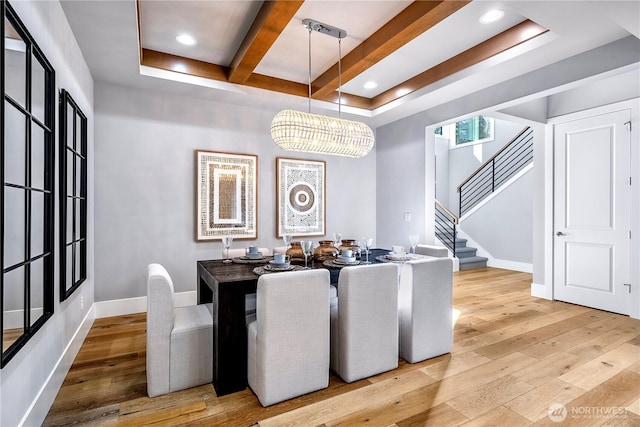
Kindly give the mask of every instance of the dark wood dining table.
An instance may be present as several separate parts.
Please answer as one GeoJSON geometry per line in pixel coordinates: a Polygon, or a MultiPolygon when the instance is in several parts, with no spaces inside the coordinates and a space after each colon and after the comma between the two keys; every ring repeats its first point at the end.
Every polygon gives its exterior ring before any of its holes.
{"type": "MultiPolygon", "coordinates": [[[[247,387],[247,343],[245,298],[247,294],[255,293],[259,276],[252,272],[257,264],[239,263],[225,263],[221,260],[203,260],[197,262],[197,274],[198,278],[197,293],[198,303],[212,303],[213,325],[213,374],[212,383],[218,396],[224,395],[243,390],[247,387]]],[[[386,249],[371,249],[369,257],[369,261],[376,263],[376,256],[388,253],[386,249]]],[[[329,268],[332,284],[337,283],[340,269],[336,268],[329,268]]],[[[314,262],[309,265],[314,268],[326,268],[322,262],[314,262]]]]}

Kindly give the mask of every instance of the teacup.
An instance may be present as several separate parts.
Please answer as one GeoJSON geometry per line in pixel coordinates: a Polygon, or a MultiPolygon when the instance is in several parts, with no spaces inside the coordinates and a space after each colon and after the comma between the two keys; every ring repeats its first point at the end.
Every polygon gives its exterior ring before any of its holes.
{"type": "Polygon", "coordinates": [[[252,254],[253,255],[258,254],[258,246],[250,246],[246,249],[246,253],[248,254],[252,254]]]}
{"type": "Polygon", "coordinates": [[[274,254],[273,259],[274,257],[274,262],[278,264],[284,264],[289,262],[289,255],[278,253],[279,254],[274,254]]]}
{"type": "Polygon", "coordinates": [[[342,249],[341,254],[342,257],[345,258],[351,258],[353,255],[353,251],[350,249],[342,249]]]}
{"type": "Polygon", "coordinates": [[[392,247],[392,252],[395,254],[399,255],[403,255],[405,252],[405,250],[403,246],[395,245],[393,246],[392,247]]]}

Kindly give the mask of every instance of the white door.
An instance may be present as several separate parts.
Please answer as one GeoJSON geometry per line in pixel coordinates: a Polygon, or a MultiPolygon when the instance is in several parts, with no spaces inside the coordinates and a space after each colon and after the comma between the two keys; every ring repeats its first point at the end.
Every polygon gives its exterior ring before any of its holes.
{"type": "Polygon", "coordinates": [[[629,287],[624,284],[630,282],[630,117],[630,110],[622,110],[555,125],[554,133],[554,299],[623,314],[629,314],[629,287]]]}

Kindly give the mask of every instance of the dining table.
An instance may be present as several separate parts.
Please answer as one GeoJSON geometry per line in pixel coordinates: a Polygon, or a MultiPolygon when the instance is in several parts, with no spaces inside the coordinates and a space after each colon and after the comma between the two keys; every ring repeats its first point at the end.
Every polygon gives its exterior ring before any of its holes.
{"type": "MultiPolygon", "coordinates": [[[[254,260],[225,263],[222,259],[197,261],[197,300],[199,304],[211,304],[213,320],[213,374],[212,383],[217,396],[221,396],[243,390],[247,387],[247,351],[246,308],[245,303],[247,295],[255,293],[259,276],[253,271],[264,272],[256,266],[264,265],[269,256],[262,264],[254,260]]],[[[389,249],[370,249],[369,258],[370,263],[389,262],[402,262],[410,259],[431,257],[420,255],[393,260],[385,258],[389,249]]],[[[332,284],[337,285],[341,268],[350,268],[349,266],[341,267],[334,267],[320,261],[309,261],[309,268],[325,268],[329,270],[332,284]]],[[[360,262],[364,261],[365,255],[363,254],[360,262]]]]}

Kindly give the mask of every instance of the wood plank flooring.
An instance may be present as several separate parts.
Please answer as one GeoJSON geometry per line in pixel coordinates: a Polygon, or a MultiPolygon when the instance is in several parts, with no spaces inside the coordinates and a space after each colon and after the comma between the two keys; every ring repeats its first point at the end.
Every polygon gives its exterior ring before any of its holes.
{"type": "Polygon", "coordinates": [[[144,313],[96,320],[79,352],[45,421],[44,426],[80,425],[85,426],[119,425],[190,426],[393,426],[549,426],[562,425],[591,426],[640,426],[640,321],[619,315],[555,301],[537,299],[530,296],[531,274],[488,268],[454,273],[454,347],[452,353],[412,365],[401,360],[397,370],[348,384],[332,374],[329,388],[266,408],[262,408],[251,391],[247,390],[218,398],[210,384],[150,399],[146,396],[145,339],[146,317],[144,313]],[[557,409],[551,416],[547,414],[550,407],[557,409]]]}

